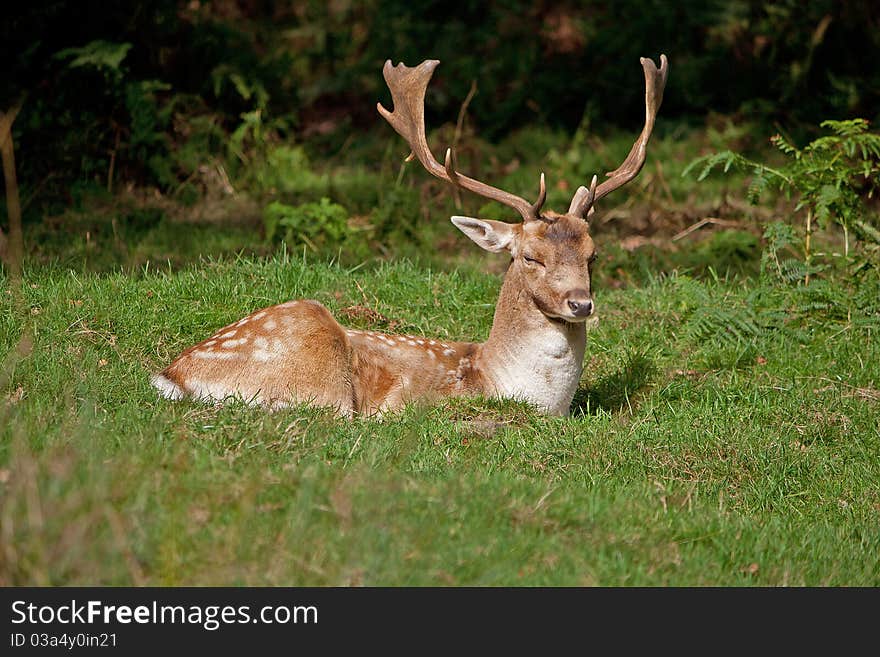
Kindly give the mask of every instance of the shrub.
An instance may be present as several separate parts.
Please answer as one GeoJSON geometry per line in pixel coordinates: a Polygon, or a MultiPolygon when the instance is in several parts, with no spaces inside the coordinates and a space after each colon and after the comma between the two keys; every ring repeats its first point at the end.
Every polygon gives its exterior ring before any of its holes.
{"type": "MultiPolygon", "coordinates": [[[[795,212],[804,224],[802,245],[803,263],[798,270],[800,279],[809,284],[810,276],[818,270],[813,262],[812,235],[816,227],[824,227],[832,223],[837,224],[844,232],[844,256],[849,261],[851,233],[865,245],[863,256],[875,258],[880,250],[880,232],[877,227],[877,219],[868,208],[867,201],[877,190],[876,176],[880,171],[880,134],[869,132],[867,120],[858,118],[844,121],[825,120],[820,126],[831,130],[832,134],[818,138],[800,150],[778,133],[770,140],[788,160],[779,168],[755,161],[729,150],[700,157],[691,162],[682,174],[686,175],[701,167],[697,180],[704,180],[715,168],[722,167],[725,173],[733,167],[750,170],[753,177],[746,196],[755,204],[768,188],[774,187],[797,201],[795,212]]],[[[770,254],[780,277],[789,279],[777,254],[780,250],[793,244],[796,239],[792,232],[771,223],[764,232],[770,254]]],[[[860,268],[866,262],[863,257],[855,259],[860,268]]],[[[796,266],[789,261],[789,271],[796,266]]]]}
{"type": "Polygon", "coordinates": [[[304,244],[316,252],[343,243],[349,236],[348,220],[349,216],[346,209],[325,197],[316,203],[306,203],[296,206],[292,206],[276,201],[269,204],[264,211],[264,221],[267,239],[271,241],[279,236],[289,245],[304,244]]]}

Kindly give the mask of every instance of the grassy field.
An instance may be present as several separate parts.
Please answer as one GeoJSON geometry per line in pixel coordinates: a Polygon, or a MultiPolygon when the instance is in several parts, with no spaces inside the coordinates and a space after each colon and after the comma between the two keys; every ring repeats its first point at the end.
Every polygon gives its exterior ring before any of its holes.
{"type": "Polygon", "coordinates": [[[88,274],[46,265],[29,270],[18,303],[7,279],[0,285],[0,399],[0,585],[880,585],[880,321],[861,311],[875,301],[828,289],[822,305],[805,291],[717,277],[657,276],[624,289],[596,288],[600,322],[590,334],[584,376],[569,419],[547,418],[517,403],[459,399],[431,407],[412,407],[383,421],[343,421],[307,408],[271,413],[234,404],[218,407],[159,399],[147,380],[183,348],[258,307],[298,297],[317,298],[349,325],[452,339],[485,339],[501,278],[466,264],[447,272],[408,260],[351,268],[279,253],[269,258],[225,258],[178,270],[88,274]],[[824,307],[820,322],[808,310],[824,307]]]}

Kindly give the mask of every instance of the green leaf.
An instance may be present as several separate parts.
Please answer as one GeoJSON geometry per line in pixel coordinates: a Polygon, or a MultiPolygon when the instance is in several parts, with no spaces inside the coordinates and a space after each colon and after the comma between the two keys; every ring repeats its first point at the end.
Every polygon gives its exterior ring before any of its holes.
{"type": "Polygon", "coordinates": [[[60,51],[53,56],[57,59],[70,59],[67,65],[71,68],[93,67],[119,73],[122,62],[133,45],[127,42],[118,43],[101,40],[96,40],[78,48],[70,48],[60,51]]]}
{"type": "Polygon", "coordinates": [[[723,165],[723,172],[728,172],[731,167],[745,168],[757,166],[757,163],[751,161],[732,151],[727,150],[700,157],[693,160],[687,165],[682,173],[682,177],[687,177],[696,167],[703,166],[697,178],[698,182],[704,180],[711,172],[716,167],[723,165]]]}

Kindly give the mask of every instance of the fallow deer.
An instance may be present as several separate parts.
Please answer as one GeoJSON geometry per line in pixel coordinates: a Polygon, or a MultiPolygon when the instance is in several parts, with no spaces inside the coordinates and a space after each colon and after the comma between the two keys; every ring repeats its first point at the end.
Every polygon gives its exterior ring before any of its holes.
{"type": "Polygon", "coordinates": [[[623,163],[599,185],[594,175],[589,187],[579,186],[565,214],[542,210],[546,195],[544,175],[540,176],[539,194],[535,204],[457,172],[451,150],[446,151],[444,164],[437,161],[428,146],[424,121],[424,97],[438,60],[427,60],[415,67],[385,63],[383,74],[392,94],[393,112],[377,104],[378,111],[407,142],[414,156],[431,175],[487,198],[501,202],[519,213],[523,222],[515,224],[458,216],[451,221],[480,247],[491,252],[507,252],[511,258],[500,293],[490,334],[484,343],[459,342],[350,329],[341,326],[324,306],[312,300],[296,300],[260,309],[184,351],[151,381],[164,397],[176,400],[187,396],[215,403],[231,397],[277,409],[301,402],[332,407],[339,415],[373,415],[398,409],[410,401],[469,395],[521,399],[548,413],[566,415],[581,378],[586,342],[585,322],[595,311],[590,273],[596,252],[587,221],[599,199],[633,179],[642,167],[669,71],[666,57],[662,54],[659,70],[651,59],[641,58],[646,84],[646,116],[643,130],[623,163]]]}

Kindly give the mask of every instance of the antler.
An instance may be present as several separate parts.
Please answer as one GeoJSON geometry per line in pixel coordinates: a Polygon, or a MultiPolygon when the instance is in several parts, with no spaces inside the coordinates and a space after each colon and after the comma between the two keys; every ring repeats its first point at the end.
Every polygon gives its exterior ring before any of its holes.
{"type": "Polygon", "coordinates": [[[641,134],[623,163],[615,170],[606,174],[609,178],[596,187],[597,177],[593,177],[590,189],[582,186],[578,188],[572,200],[568,213],[586,219],[594,210],[593,204],[601,198],[632,180],[639,173],[645,162],[647,145],[652,133],[657,113],[661,105],[668,72],[668,63],[665,55],[661,53],[660,60],[661,64],[659,70],[652,60],[647,58],[639,58],[645,74],[646,93],[645,97],[646,109],[645,125],[641,134]]]}
{"type": "Polygon", "coordinates": [[[424,116],[424,102],[427,86],[435,68],[439,65],[439,60],[427,60],[415,67],[408,67],[402,64],[394,67],[389,59],[383,67],[383,74],[391,92],[394,108],[392,113],[377,102],[377,110],[407,142],[412,150],[410,158],[414,155],[428,172],[436,177],[490,199],[498,201],[516,210],[525,222],[540,219],[540,211],[547,196],[543,173],[541,174],[538,200],[533,204],[520,197],[496,188],[459,173],[455,169],[452,150],[447,148],[444,164],[440,164],[431,152],[426,139],[424,116]]]}

